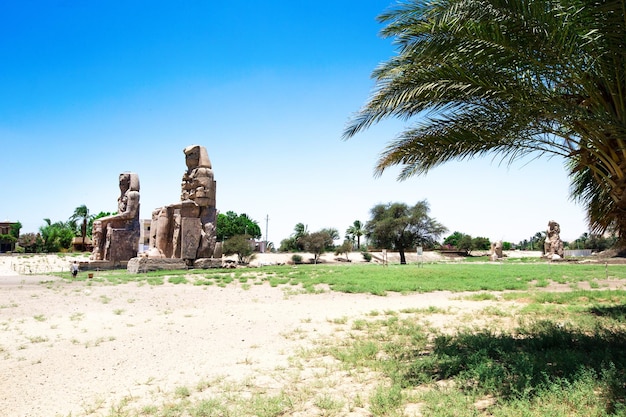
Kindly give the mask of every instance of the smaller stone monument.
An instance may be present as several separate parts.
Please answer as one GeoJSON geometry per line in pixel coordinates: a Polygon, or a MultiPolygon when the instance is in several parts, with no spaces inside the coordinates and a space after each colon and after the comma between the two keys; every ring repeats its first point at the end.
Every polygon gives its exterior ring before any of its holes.
{"type": "Polygon", "coordinates": [[[560,238],[560,225],[556,221],[552,220],[548,222],[548,227],[544,247],[544,257],[554,260],[562,259],[564,255],[563,243],[560,238]]]}
{"type": "Polygon", "coordinates": [[[491,243],[491,252],[490,256],[492,261],[496,261],[499,259],[503,258],[503,243],[500,239],[500,241],[491,243]]]}
{"type": "Polygon", "coordinates": [[[88,267],[92,269],[112,267],[117,266],[137,256],[140,233],[139,208],[139,179],[137,173],[125,172],[119,175],[120,196],[118,200],[118,209],[116,214],[100,218],[94,221],[92,232],[93,244],[93,249],[88,267]]]}

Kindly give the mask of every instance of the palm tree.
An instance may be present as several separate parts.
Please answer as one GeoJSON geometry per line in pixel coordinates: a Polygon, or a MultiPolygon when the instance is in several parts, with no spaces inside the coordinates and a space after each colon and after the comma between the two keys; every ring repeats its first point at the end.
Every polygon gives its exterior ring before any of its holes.
{"type": "Polygon", "coordinates": [[[89,213],[89,210],[86,205],[82,205],[77,207],[69,220],[74,221],[81,220],[81,234],[82,242],[81,247],[82,245],[82,250],[86,250],[86,246],[85,242],[87,234],[87,228],[89,221],[92,217],[89,213]]]}
{"type": "Polygon", "coordinates": [[[347,237],[350,236],[353,242],[355,238],[356,239],[357,245],[357,249],[360,249],[360,238],[365,232],[363,225],[359,220],[355,220],[351,226],[346,230],[346,233],[347,237]]]}
{"type": "Polygon", "coordinates": [[[619,234],[621,247],[626,247],[626,37],[625,5],[623,0],[438,0],[432,2],[406,1],[378,17],[386,25],[381,35],[395,39],[399,53],[372,72],[377,84],[367,103],[348,124],[343,137],[348,138],[386,118],[418,119],[417,123],[403,131],[382,153],[376,167],[377,176],[390,166],[401,166],[399,180],[424,173],[448,161],[461,160],[492,154],[510,163],[528,156],[558,156],[565,160],[571,182],[571,197],[586,207],[590,231],[598,234],[610,229],[619,234]]]}

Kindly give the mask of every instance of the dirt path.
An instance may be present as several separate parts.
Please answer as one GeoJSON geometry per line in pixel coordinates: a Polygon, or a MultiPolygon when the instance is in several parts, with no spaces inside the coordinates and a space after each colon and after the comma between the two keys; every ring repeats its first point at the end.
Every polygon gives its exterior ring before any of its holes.
{"type": "MultiPolygon", "coordinates": [[[[390,294],[384,297],[361,294],[334,293],[286,295],[283,289],[270,287],[267,283],[245,289],[234,284],[221,288],[217,286],[124,284],[112,286],[98,283],[50,281],[44,284],[38,283],[51,277],[0,277],[0,416],[21,417],[98,415],[126,397],[151,399],[158,393],[170,392],[181,386],[195,386],[200,381],[223,377],[235,381],[289,367],[289,357],[300,348],[311,346],[315,340],[333,334],[338,318],[343,322],[372,312],[433,306],[468,311],[484,308],[486,304],[459,300],[459,295],[445,292],[407,295],[390,294]]],[[[271,379],[265,382],[270,386],[280,383],[271,379]]]]}

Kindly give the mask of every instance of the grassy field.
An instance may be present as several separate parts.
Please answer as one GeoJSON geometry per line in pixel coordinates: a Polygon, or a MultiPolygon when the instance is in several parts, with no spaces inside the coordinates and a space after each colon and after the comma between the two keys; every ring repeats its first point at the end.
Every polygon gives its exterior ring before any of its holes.
{"type": "MultiPolygon", "coordinates": [[[[278,286],[291,293],[329,291],[385,295],[390,292],[428,292],[444,290],[459,292],[459,297],[487,303],[479,316],[466,318],[454,328],[439,328],[430,324],[432,317],[450,312],[427,308],[397,311],[373,312],[368,316],[337,321],[342,336],[319,341],[316,347],[294,358],[294,368],[311,366],[327,358],[334,358],[335,370],[376,385],[367,398],[359,398],[373,416],[505,416],[509,417],[558,416],[626,416],[626,266],[589,264],[508,262],[496,264],[469,263],[377,266],[373,265],[307,265],[228,270],[172,271],[133,275],[118,271],[96,272],[91,285],[112,285],[134,282],[144,285],[160,285],[166,282],[181,285],[240,285],[246,288],[252,285],[278,286]],[[558,292],[549,290],[553,284],[564,284],[558,292]]],[[[294,402],[303,390],[293,387],[277,396],[258,396],[251,399],[231,394],[200,403],[185,403],[184,395],[170,408],[156,407],[134,415],[122,407],[108,416],[146,415],[151,416],[269,416],[292,415],[294,402]]],[[[320,415],[350,415],[351,408],[336,397],[318,397],[320,415]]],[[[79,280],[87,280],[82,272],[79,280]]]]}
{"type": "MultiPolygon", "coordinates": [[[[315,288],[323,284],[335,291],[350,293],[369,293],[382,296],[388,292],[485,291],[527,290],[531,288],[544,287],[551,283],[568,284],[575,288],[583,282],[592,288],[599,288],[604,280],[626,280],[626,265],[552,263],[531,263],[513,262],[508,263],[439,263],[419,265],[392,265],[385,267],[378,265],[328,265],[268,266],[260,268],[252,268],[149,272],[144,274],[130,274],[122,270],[94,272],[94,282],[108,282],[114,284],[128,282],[144,282],[155,285],[168,281],[172,283],[191,283],[195,285],[225,285],[234,281],[257,285],[266,282],[273,286],[286,284],[302,286],[306,290],[314,292],[315,288]]],[[[87,280],[87,274],[82,272],[77,279],[87,280]]],[[[69,272],[56,274],[69,279],[69,272]]]]}

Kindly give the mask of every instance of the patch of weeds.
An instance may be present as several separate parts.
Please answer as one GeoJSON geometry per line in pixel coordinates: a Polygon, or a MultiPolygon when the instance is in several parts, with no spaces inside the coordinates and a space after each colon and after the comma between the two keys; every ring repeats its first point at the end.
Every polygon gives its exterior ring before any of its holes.
{"type": "Polygon", "coordinates": [[[512,313],[503,310],[495,306],[491,306],[484,308],[481,310],[481,314],[493,316],[504,317],[508,317],[512,316],[512,313]]]}
{"type": "Polygon", "coordinates": [[[186,284],[189,282],[185,276],[174,276],[172,277],[168,277],[168,282],[172,284],[186,284]]]}
{"type": "Polygon", "coordinates": [[[115,315],[121,315],[123,314],[125,310],[123,309],[117,309],[113,310],[113,312],[115,315]]]}
{"type": "MultiPolygon", "coordinates": [[[[140,411],[140,415],[148,416],[152,415],[156,415],[158,412],[158,407],[154,405],[147,405],[142,407],[140,411]]],[[[198,414],[196,415],[201,416],[205,415],[205,414],[198,414]]],[[[211,414],[206,414],[208,416],[211,414]]]]}
{"type": "Polygon", "coordinates": [[[146,280],[149,285],[163,285],[164,283],[164,279],[163,277],[155,276],[153,277],[148,277],[146,280]]]}
{"type": "Polygon", "coordinates": [[[334,324],[343,325],[347,323],[348,322],[348,318],[347,316],[343,316],[343,317],[332,319],[330,322],[334,324]]]}
{"type": "Polygon", "coordinates": [[[255,394],[250,400],[249,406],[247,408],[250,415],[261,417],[275,417],[288,414],[288,411],[293,408],[290,398],[283,393],[274,396],[270,396],[255,394]]]}
{"type": "Polygon", "coordinates": [[[109,304],[112,299],[109,297],[105,295],[101,295],[99,298],[102,303],[105,304],[109,304]]]}
{"type": "Polygon", "coordinates": [[[45,321],[46,319],[46,317],[42,314],[38,314],[40,315],[36,315],[33,317],[36,321],[41,322],[45,321]]]}
{"type": "Polygon", "coordinates": [[[344,407],[345,403],[341,400],[333,398],[330,394],[323,394],[316,397],[314,401],[314,405],[323,410],[327,413],[333,413],[331,414],[337,413],[344,407]]]}
{"type": "Polygon", "coordinates": [[[353,321],[352,326],[352,330],[364,330],[367,326],[367,321],[366,321],[362,319],[357,319],[353,321]]]}
{"type": "Polygon", "coordinates": [[[422,308],[409,308],[401,309],[400,311],[401,313],[412,314],[449,314],[449,310],[434,306],[428,306],[430,307],[422,308]]]}
{"type": "Polygon", "coordinates": [[[84,316],[84,313],[74,313],[70,316],[70,320],[73,321],[79,321],[83,320],[84,316]]]}
{"type": "Polygon", "coordinates": [[[32,343],[43,343],[48,341],[49,340],[47,337],[41,336],[32,336],[27,339],[32,343]]]}
{"type": "Polygon", "coordinates": [[[180,387],[177,387],[175,390],[175,396],[182,399],[182,398],[186,398],[191,396],[191,392],[188,387],[184,386],[180,387]]]}
{"type": "Polygon", "coordinates": [[[218,399],[211,398],[203,400],[192,406],[189,410],[189,414],[194,417],[213,417],[228,416],[232,415],[226,404],[224,404],[218,399]]]}
{"type": "Polygon", "coordinates": [[[477,292],[479,293],[474,293],[463,297],[464,299],[472,301],[493,301],[497,300],[497,296],[491,293],[487,292],[477,292]]]}
{"type": "Polygon", "coordinates": [[[396,384],[389,386],[378,386],[370,398],[370,409],[375,416],[382,416],[393,415],[402,403],[403,396],[401,387],[396,384]]]}

